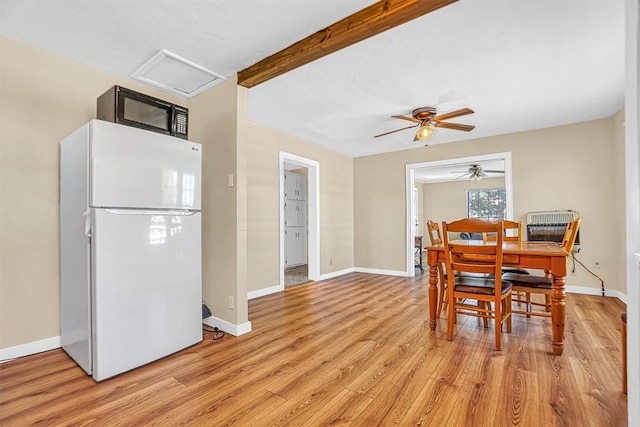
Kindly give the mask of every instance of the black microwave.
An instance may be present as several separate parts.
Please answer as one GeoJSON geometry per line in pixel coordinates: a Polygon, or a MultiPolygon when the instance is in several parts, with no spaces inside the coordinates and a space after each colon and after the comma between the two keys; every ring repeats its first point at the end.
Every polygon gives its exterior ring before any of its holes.
{"type": "Polygon", "coordinates": [[[188,139],[188,109],[117,85],[111,88],[99,97],[97,101],[97,118],[103,120],[135,127],[169,135],[184,139],[188,139]]]}

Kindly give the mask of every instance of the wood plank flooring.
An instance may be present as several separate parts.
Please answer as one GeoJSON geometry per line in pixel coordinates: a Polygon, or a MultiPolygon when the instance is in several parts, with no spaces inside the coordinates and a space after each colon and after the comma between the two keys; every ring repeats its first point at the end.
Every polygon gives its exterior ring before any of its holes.
{"type": "Polygon", "coordinates": [[[426,425],[471,426],[626,426],[627,398],[621,391],[620,314],[626,307],[615,298],[568,294],[565,355],[551,355],[549,318],[514,317],[512,334],[503,334],[503,352],[493,350],[493,323],[486,330],[476,318],[461,316],[452,342],[447,341],[444,314],[435,333],[428,329],[427,275],[407,278],[354,273],[326,281],[296,286],[279,293],[250,301],[249,310],[253,332],[240,337],[227,336],[215,342],[207,332],[203,343],[97,385],[60,349],[0,364],[0,426],[48,425],[131,425],[265,426],[276,425],[303,426],[344,425],[349,426],[426,425]]]}

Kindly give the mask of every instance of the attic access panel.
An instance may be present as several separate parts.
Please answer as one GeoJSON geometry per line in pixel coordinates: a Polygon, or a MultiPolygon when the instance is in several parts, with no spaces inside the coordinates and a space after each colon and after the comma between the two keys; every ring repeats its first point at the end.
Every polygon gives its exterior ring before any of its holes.
{"type": "Polygon", "coordinates": [[[161,50],[132,74],[132,78],[156,87],[173,94],[187,98],[191,98],[226,80],[227,79],[214,72],[165,50],[161,50]]]}

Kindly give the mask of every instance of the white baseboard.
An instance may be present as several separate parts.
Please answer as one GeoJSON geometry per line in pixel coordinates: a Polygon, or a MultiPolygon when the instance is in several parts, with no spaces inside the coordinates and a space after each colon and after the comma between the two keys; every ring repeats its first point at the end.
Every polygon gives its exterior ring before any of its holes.
{"type": "MultiPolygon", "coordinates": [[[[247,295],[248,300],[284,291],[284,287],[278,285],[248,292],[247,295]]],[[[354,268],[349,268],[329,273],[319,275],[318,281],[326,280],[356,271],[354,268]]]]}
{"type": "Polygon", "coordinates": [[[61,347],[61,339],[59,335],[41,340],[24,344],[6,348],[0,350],[0,363],[15,359],[21,357],[31,355],[61,347]]]}
{"type": "Polygon", "coordinates": [[[279,292],[284,291],[284,287],[282,286],[277,285],[275,286],[274,286],[258,290],[248,292],[247,295],[248,300],[268,295],[279,292]]]}
{"type": "MultiPolygon", "coordinates": [[[[624,303],[627,304],[628,304],[627,299],[627,295],[617,290],[613,290],[609,292],[611,292],[616,294],[615,296],[624,303]]],[[[610,291],[605,290],[605,295],[608,295],[606,294],[610,291]]]]}
{"type": "Polygon", "coordinates": [[[248,321],[244,323],[237,325],[215,317],[211,315],[210,317],[203,319],[203,323],[211,327],[216,327],[225,332],[235,336],[239,336],[251,332],[251,322],[248,321]]]}
{"type": "Polygon", "coordinates": [[[408,273],[406,271],[386,270],[379,269],[363,268],[356,267],[354,270],[356,272],[374,274],[385,275],[405,277],[409,277],[408,273]]]}
{"type": "Polygon", "coordinates": [[[320,275],[319,280],[320,281],[329,279],[337,277],[346,274],[351,273],[355,271],[355,268],[351,267],[353,268],[349,268],[329,273],[323,274],[320,275]]]}
{"type": "MultiPolygon", "coordinates": [[[[571,293],[591,295],[595,295],[602,296],[602,291],[598,288],[584,287],[576,286],[565,286],[565,290],[567,293],[571,293]]],[[[619,291],[610,289],[605,289],[605,297],[615,297],[619,299],[626,304],[627,300],[626,295],[619,291]]]]}

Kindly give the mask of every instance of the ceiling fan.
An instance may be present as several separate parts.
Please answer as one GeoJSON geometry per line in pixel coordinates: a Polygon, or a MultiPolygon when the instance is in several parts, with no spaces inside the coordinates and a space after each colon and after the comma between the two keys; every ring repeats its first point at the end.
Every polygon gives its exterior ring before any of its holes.
{"type": "Polygon", "coordinates": [[[484,170],[481,165],[477,164],[470,164],[468,171],[453,171],[450,173],[462,173],[464,174],[454,179],[456,181],[468,177],[470,180],[477,181],[481,180],[483,178],[489,177],[488,173],[495,174],[504,174],[504,170],[484,170]]]}
{"type": "Polygon", "coordinates": [[[400,131],[412,128],[418,128],[414,137],[414,141],[430,139],[437,127],[465,131],[472,131],[476,126],[444,122],[442,121],[445,120],[474,113],[474,111],[468,108],[461,109],[448,113],[437,115],[437,110],[433,107],[423,107],[412,110],[412,117],[398,115],[390,117],[413,122],[417,124],[377,135],[373,136],[376,138],[400,131]]]}

